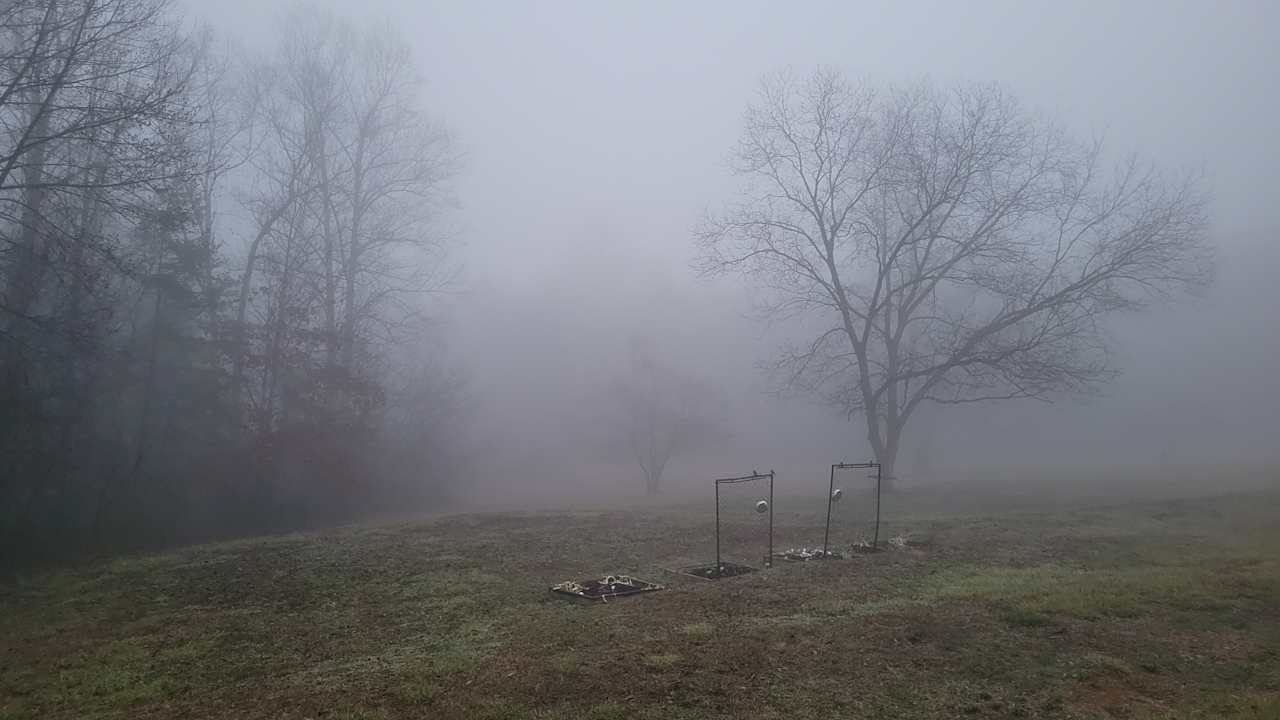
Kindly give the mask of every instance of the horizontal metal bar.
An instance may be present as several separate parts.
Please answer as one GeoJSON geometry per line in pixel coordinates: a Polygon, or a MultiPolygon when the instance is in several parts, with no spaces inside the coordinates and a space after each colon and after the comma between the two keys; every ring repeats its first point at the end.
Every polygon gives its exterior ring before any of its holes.
{"type": "Polygon", "coordinates": [[[745,482],[764,479],[769,479],[773,477],[773,473],[757,474],[732,478],[728,478],[716,479],[714,482],[718,484],[723,484],[745,482]]]}

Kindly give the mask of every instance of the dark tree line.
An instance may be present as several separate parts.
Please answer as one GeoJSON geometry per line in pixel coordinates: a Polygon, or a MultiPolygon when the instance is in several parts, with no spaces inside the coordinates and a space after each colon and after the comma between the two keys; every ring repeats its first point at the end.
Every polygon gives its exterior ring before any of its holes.
{"type": "Polygon", "coordinates": [[[304,8],[282,19],[274,49],[252,60],[222,48],[208,34],[187,32],[168,0],[18,0],[0,4],[0,534],[0,563],[339,521],[387,508],[423,507],[438,501],[462,458],[458,427],[462,401],[457,381],[445,370],[430,321],[431,297],[450,281],[449,238],[441,227],[454,160],[449,137],[421,109],[409,50],[385,28],[361,28],[304,8]]]}

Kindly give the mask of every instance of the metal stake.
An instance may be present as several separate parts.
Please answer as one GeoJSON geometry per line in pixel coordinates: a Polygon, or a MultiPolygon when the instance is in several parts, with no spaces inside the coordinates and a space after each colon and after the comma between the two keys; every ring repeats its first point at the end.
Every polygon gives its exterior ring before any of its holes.
{"type": "Polygon", "coordinates": [[[774,508],[774,471],[771,469],[769,473],[769,533],[768,554],[766,558],[766,567],[771,567],[773,554],[773,530],[774,508]]]}
{"type": "Polygon", "coordinates": [[[832,506],[832,497],[834,493],[834,473],[836,469],[836,464],[831,466],[828,497],[828,501],[826,523],[824,532],[823,555],[824,560],[827,556],[832,506]]]}
{"type": "Polygon", "coordinates": [[[720,514],[719,487],[720,483],[717,481],[715,485],[716,515],[715,539],[716,549],[716,575],[719,576],[722,571],[720,545],[720,514]]]}
{"type": "Polygon", "coordinates": [[[877,475],[876,498],[876,519],[873,543],[873,549],[878,549],[878,535],[880,527],[880,517],[881,513],[880,509],[881,499],[881,476],[882,468],[880,464],[876,464],[877,475]]]}

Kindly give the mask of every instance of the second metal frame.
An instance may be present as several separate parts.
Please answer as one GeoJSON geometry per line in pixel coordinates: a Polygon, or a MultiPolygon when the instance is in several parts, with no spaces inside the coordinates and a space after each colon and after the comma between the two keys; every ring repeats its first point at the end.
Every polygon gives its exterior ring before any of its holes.
{"type": "Polygon", "coordinates": [[[718,574],[721,566],[720,523],[720,484],[733,484],[765,479],[769,479],[769,519],[768,552],[765,563],[766,567],[771,567],[773,551],[774,474],[773,469],[766,473],[761,473],[753,470],[752,475],[730,478],[715,479],[716,521],[715,537],[716,553],[716,570],[718,574]]]}
{"type": "Polygon", "coordinates": [[[876,469],[876,512],[875,527],[872,546],[873,550],[878,548],[878,537],[880,522],[881,464],[877,462],[849,463],[842,462],[831,465],[829,489],[827,497],[827,514],[823,547],[823,557],[827,557],[834,489],[834,476],[837,469],[872,468],[876,469]]]}

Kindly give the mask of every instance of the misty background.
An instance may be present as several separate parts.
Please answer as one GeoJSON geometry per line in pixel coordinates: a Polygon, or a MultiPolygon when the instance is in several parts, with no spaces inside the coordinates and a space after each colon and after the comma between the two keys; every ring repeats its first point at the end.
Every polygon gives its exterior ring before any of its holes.
{"type": "MultiPolygon", "coordinates": [[[[1134,152],[1166,168],[1201,171],[1211,196],[1209,236],[1216,259],[1215,281],[1201,294],[1109,320],[1122,375],[1095,396],[924,409],[913,421],[896,470],[902,486],[990,478],[1058,482],[1121,470],[1173,478],[1213,464],[1249,468],[1280,460],[1275,443],[1280,389],[1272,370],[1280,349],[1277,231],[1280,227],[1280,146],[1273,134],[1280,103],[1280,54],[1270,30],[1280,25],[1280,7],[1273,3],[1134,2],[1119,4],[1015,3],[950,4],[725,2],[696,4],[492,3],[194,1],[176,4],[175,28],[204,40],[243,88],[285,80],[277,56],[292,17],[330,13],[337,23],[405,42],[404,66],[423,78],[410,99],[447,142],[450,171],[431,201],[430,235],[449,251],[438,267],[449,276],[404,311],[424,318],[423,329],[380,360],[390,380],[370,398],[413,375],[423,382],[394,397],[377,436],[392,445],[375,466],[358,459],[325,509],[299,508],[285,528],[349,519],[344,499],[364,493],[384,501],[349,506],[378,511],[547,506],[645,496],[643,472],[615,432],[623,404],[618,382],[647,358],[707,397],[712,416],[666,468],[663,490],[702,492],[709,477],[774,468],[781,486],[819,485],[831,461],[872,459],[863,423],[804,395],[788,393],[762,369],[797,330],[753,315],[751,286],[734,277],[699,278],[692,233],[704,211],[732,198],[738,186],[726,163],[763,76],[781,68],[831,67],[879,86],[917,81],[999,83],[1034,111],[1059,120],[1079,137],[1105,137],[1110,153],[1134,152]]],[[[243,272],[266,193],[248,164],[231,172],[208,209],[227,277],[243,272]]],[[[289,469],[288,492],[268,488],[239,455],[230,465],[198,469],[253,478],[230,492],[224,512],[237,518],[256,495],[306,494],[306,464],[289,469]]],[[[151,469],[129,440],[114,462],[124,478],[150,473],[158,486],[185,472],[180,453],[151,469]]],[[[333,427],[300,444],[330,446],[347,431],[333,427]]]]}
{"type": "MultiPolygon", "coordinates": [[[[672,361],[715,377],[731,396],[733,438],[711,451],[672,462],[671,485],[712,475],[772,466],[789,482],[817,476],[833,460],[869,458],[863,427],[805,397],[778,397],[760,368],[787,332],[750,318],[749,292],[735,279],[700,280],[692,274],[690,232],[702,209],[726,198],[734,188],[724,163],[761,75],[784,66],[834,65],[874,81],[934,80],[993,81],[1009,86],[1028,106],[1058,116],[1080,135],[1103,134],[1111,145],[1175,167],[1203,168],[1213,195],[1211,236],[1219,254],[1216,283],[1205,295],[1114,321],[1123,375],[1095,398],[1003,403],[929,411],[904,450],[902,476],[925,472],[943,478],[1010,467],[1059,471],[1078,468],[1274,461],[1280,386],[1272,372],[1280,341],[1277,243],[1280,148],[1273,122],[1280,108],[1280,53],[1271,37],[1280,9],[1265,2],[1021,3],[813,3],[800,8],[764,2],[616,6],[596,3],[426,4],[379,1],[361,3],[362,13],[384,15],[407,36],[424,71],[429,108],[456,130],[467,158],[458,182],[466,282],[450,304],[449,355],[467,371],[481,455],[473,486],[513,500],[555,489],[608,493],[639,489],[636,467],[596,451],[592,430],[611,398],[596,391],[624,364],[630,336],[647,336],[672,361]]],[[[224,31],[262,43],[277,9],[270,3],[221,3],[204,13],[224,31]]]]}

